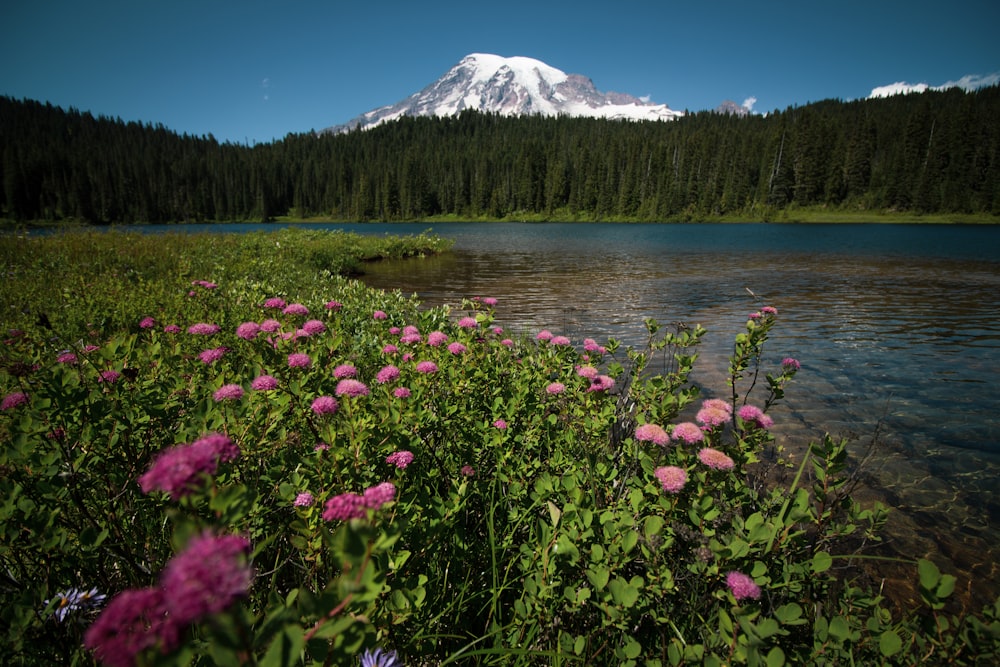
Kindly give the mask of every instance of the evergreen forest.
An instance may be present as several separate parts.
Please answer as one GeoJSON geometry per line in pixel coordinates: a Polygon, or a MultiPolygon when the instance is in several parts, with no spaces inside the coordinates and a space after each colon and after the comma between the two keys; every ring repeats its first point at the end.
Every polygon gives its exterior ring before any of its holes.
{"type": "Polygon", "coordinates": [[[114,119],[39,102],[0,97],[0,218],[21,222],[70,220],[92,223],[267,221],[282,217],[361,221],[409,221],[444,216],[470,220],[493,219],[663,221],[735,218],[765,221],[797,208],[926,214],[1000,214],[1000,86],[971,92],[955,89],[856,101],[826,100],[763,115],[739,116],[700,111],[670,122],[639,122],[563,117],[507,117],[469,111],[451,118],[404,118],[368,131],[290,134],[278,141],[252,145],[217,141],[213,136],[180,135],[161,125],[114,119]]]}

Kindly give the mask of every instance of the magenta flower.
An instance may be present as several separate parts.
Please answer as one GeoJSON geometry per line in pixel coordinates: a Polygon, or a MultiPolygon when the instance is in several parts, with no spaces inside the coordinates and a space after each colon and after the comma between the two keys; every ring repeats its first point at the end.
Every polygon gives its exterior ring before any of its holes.
{"type": "Polygon", "coordinates": [[[493,307],[497,305],[498,302],[496,298],[492,297],[484,297],[480,300],[483,304],[489,307],[493,307]]]}
{"type": "Polygon", "coordinates": [[[322,321],[314,319],[310,319],[303,323],[302,328],[308,335],[316,335],[325,331],[327,326],[322,321]]]}
{"type": "Polygon", "coordinates": [[[161,575],[160,582],[165,594],[166,608],[173,621],[182,625],[187,625],[205,617],[223,612],[238,600],[247,595],[254,576],[253,570],[248,562],[251,546],[243,536],[231,535],[216,536],[208,532],[193,538],[185,550],[170,560],[161,575]]]}
{"type": "Polygon", "coordinates": [[[721,399],[708,399],[702,403],[702,407],[698,412],[695,419],[700,422],[710,429],[725,424],[731,419],[732,411],[732,405],[721,399]]]}
{"type": "Polygon", "coordinates": [[[376,375],[376,381],[380,384],[385,384],[394,381],[399,378],[400,374],[399,368],[393,365],[388,365],[380,369],[376,375]]]}
{"type": "Polygon", "coordinates": [[[255,322],[244,322],[237,327],[236,334],[239,338],[250,341],[255,339],[261,329],[260,325],[255,322]]]}
{"type": "Polygon", "coordinates": [[[363,497],[358,494],[352,493],[342,493],[327,500],[322,517],[325,521],[335,521],[333,520],[345,521],[357,518],[364,518],[366,515],[366,511],[363,497]]]}
{"type": "Polygon", "coordinates": [[[457,324],[458,328],[469,329],[474,329],[478,327],[478,323],[474,317],[467,316],[460,319],[457,324]]]}
{"type": "Polygon", "coordinates": [[[298,303],[293,303],[283,307],[282,313],[286,315],[304,316],[309,314],[308,308],[302,304],[298,303]]]}
{"type": "Polygon", "coordinates": [[[657,445],[664,446],[668,444],[670,440],[669,436],[665,430],[659,425],[649,423],[641,425],[635,429],[635,440],[643,442],[652,442],[657,445]]]}
{"type": "Polygon", "coordinates": [[[70,352],[64,352],[57,355],[56,361],[61,364],[73,364],[77,363],[78,359],[74,353],[70,352]]]}
{"type": "Polygon", "coordinates": [[[243,397],[244,391],[241,385],[237,384],[227,384],[224,385],[214,392],[213,397],[216,402],[230,400],[234,401],[239,400],[243,397]]]}
{"type": "Polygon", "coordinates": [[[128,589],[114,597],[84,634],[84,646],[93,652],[100,662],[111,667],[133,667],[139,654],[156,646],[161,652],[168,653],[179,646],[183,627],[167,613],[163,588],[128,589]]]}
{"type": "Polygon", "coordinates": [[[203,350],[198,356],[201,362],[206,364],[210,364],[222,358],[229,349],[225,347],[220,347],[216,348],[203,350]]]}
{"type": "Polygon", "coordinates": [[[260,375],[251,382],[251,388],[257,391],[270,391],[276,389],[278,385],[277,379],[270,375],[260,375]]]}
{"type": "Polygon", "coordinates": [[[311,410],[318,415],[330,415],[336,413],[339,406],[337,401],[334,397],[328,396],[319,396],[312,401],[311,410]]]}
{"type": "Polygon", "coordinates": [[[141,319],[138,326],[142,329],[147,329],[154,328],[156,325],[155,318],[147,316],[141,319]]]}
{"type": "Polygon", "coordinates": [[[610,376],[604,375],[599,375],[591,380],[591,385],[587,388],[587,392],[592,392],[609,391],[615,386],[615,382],[610,376]]]}
{"type": "Polygon", "coordinates": [[[311,366],[311,358],[306,353],[293,353],[288,355],[287,360],[289,367],[296,367],[305,368],[311,366]]]}
{"type": "Polygon", "coordinates": [[[401,344],[411,345],[419,343],[423,339],[419,333],[409,333],[401,336],[399,340],[401,344]]]}
{"type": "Polygon", "coordinates": [[[271,297],[264,301],[263,307],[271,309],[283,309],[286,305],[285,300],[279,297],[271,297]]]}
{"type": "Polygon", "coordinates": [[[147,494],[154,490],[164,491],[174,500],[190,494],[199,487],[203,477],[214,475],[220,462],[228,462],[236,459],[240,453],[239,448],[226,436],[219,434],[209,434],[192,443],[170,447],[159,453],[148,470],[138,480],[141,489],[147,494]]]}
{"type": "Polygon", "coordinates": [[[565,336],[555,336],[551,338],[550,343],[555,346],[568,346],[572,343],[569,338],[565,336]]]}
{"type": "Polygon", "coordinates": [[[422,361],[416,364],[416,371],[423,374],[429,374],[434,373],[438,371],[438,366],[432,361],[422,361]]]}
{"type": "Polygon", "coordinates": [[[314,497],[311,493],[307,492],[302,492],[297,495],[295,500],[293,504],[296,507],[308,507],[313,505],[314,501],[314,497]]]}
{"type": "Polygon", "coordinates": [[[536,340],[543,341],[549,341],[553,338],[553,334],[547,330],[543,330],[536,334],[536,340]]]}
{"type": "MultiPolygon", "coordinates": [[[[420,334],[419,328],[414,325],[405,325],[401,331],[403,335],[407,335],[420,334]]],[[[396,333],[399,333],[399,328],[394,327],[389,331],[392,332],[392,329],[396,329],[396,333]]]]}
{"type": "Polygon", "coordinates": [[[390,482],[384,482],[380,484],[365,490],[363,496],[364,503],[367,508],[373,510],[379,510],[385,505],[393,501],[396,493],[396,488],[394,484],[390,482]]]}
{"type": "Polygon", "coordinates": [[[659,481],[663,490],[667,492],[675,494],[681,491],[687,482],[687,472],[682,468],[674,466],[665,466],[654,469],[654,474],[659,481]]]}
{"type": "Polygon", "coordinates": [[[194,280],[191,284],[195,286],[199,286],[207,290],[212,290],[217,288],[218,286],[216,283],[208,281],[202,280],[194,280]]]}
{"type": "Polygon", "coordinates": [[[336,396],[342,396],[357,397],[369,395],[369,389],[365,384],[357,380],[351,379],[342,379],[337,385],[335,390],[336,396]]]}
{"type": "Polygon", "coordinates": [[[172,334],[180,333],[181,329],[178,325],[174,324],[170,324],[165,326],[163,330],[165,333],[172,334]]]}
{"type": "Polygon", "coordinates": [[[453,342],[448,345],[447,348],[450,353],[454,355],[460,355],[467,351],[466,345],[458,342],[453,342]]]}
{"type": "Polygon", "coordinates": [[[698,452],[698,459],[705,465],[716,470],[728,471],[734,468],[734,462],[729,456],[722,452],[713,448],[705,447],[698,452]]]}
{"type": "Polygon", "coordinates": [[[684,422],[674,426],[671,433],[671,437],[675,440],[682,440],[688,444],[693,444],[702,441],[704,437],[703,431],[695,424],[691,422],[684,422]]]}
{"type": "Polygon", "coordinates": [[[219,332],[221,328],[219,325],[211,323],[197,323],[190,326],[187,331],[189,334],[196,335],[212,335],[219,332]]]}
{"type": "Polygon", "coordinates": [[[393,391],[393,395],[397,398],[407,398],[411,396],[411,392],[409,388],[405,387],[398,387],[393,391]]]}
{"type": "Polygon", "coordinates": [[[392,355],[398,353],[398,346],[391,344],[386,344],[382,349],[382,353],[386,355],[392,355]]]}
{"type": "Polygon", "coordinates": [[[515,342],[511,339],[507,338],[500,341],[500,344],[503,345],[508,348],[513,347],[514,343],[515,342]]]}
{"type": "Polygon", "coordinates": [[[103,370],[98,375],[98,382],[112,384],[116,382],[121,378],[121,374],[117,371],[113,370],[103,370]]]}
{"type": "Polygon", "coordinates": [[[338,311],[343,307],[343,304],[335,300],[332,300],[325,303],[324,306],[327,310],[338,311]]]}
{"type": "Polygon", "coordinates": [[[599,372],[597,369],[591,366],[577,366],[576,371],[577,375],[588,379],[592,380],[598,376],[599,372]]]}
{"type": "Polygon", "coordinates": [[[546,388],[546,392],[551,395],[555,395],[563,393],[565,390],[565,384],[558,382],[551,382],[546,388]]]}
{"type": "Polygon", "coordinates": [[[475,475],[475,470],[472,466],[468,465],[464,465],[460,470],[460,472],[463,476],[470,477],[475,475]]]}
{"type": "Polygon", "coordinates": [[[602,346],[600,345],[593,339],[588,338],[584,340],[584,350],[588,352],[597,352],[600,354],[604,354],[607,350],[602,346]]]}
{"type": "Polygon", "coordinates": [[[372,318],[376,320],[385,320],[389,317],[383,310],[377,310],[373,312],[372,318]]]}
{"type": "Polygon", "coordinates": [[[273,318],[269,318],[264,320],[260,325],[260,330],[269,333],[274,333],[278,332],[281,328],[281,322],[273,318]]]}
{"type": "Polygon", "coordinates": [[[783,368],[787,371],[796,371],[800,370],[801,366],[800,362],[794,358],[787,357],[782,360],[781,364],[783,368]]]}
{"type": "Polygon", "coordinates": [[[755,406],[749,405],[742,405],[737,412],[740,419],[747,423],[762,429],[767,429],[774,425],[772,419],[755,406]]]}
{"type": "Polygon", "coordinates": [[[357,368],[350,364],[342,364],[335,367],[333,373],[334,377],[339,379],[348,378],[354,378],[357,374],[357,368]]]}
{"type": "Polygon", "coordinates": [[[440,331],[435,331],[428,334],[427,339],[427,344],[434,347],[438,347],[448,341],[448,336],[444,333],[440,331]]]}
{"type": "Polygon", "coordinates": [[[508,428],[508,424],[505,420],[501,418],[494,421],[492,426],[499,430],[505,430],[508,428]]]}
{"type": "Polygon", "coordinates": [[[750,598],[755,599],[759,599],[761,592],[760,588],[751,577],[739,572],[731,571],[726,575],[726,585],[737,601],[739,601],[750,598]]]}
{"type": "Polygon", "coordinates": [[[414,460],[414,456],[411,451],[401,450],[389,455],[385,460],[389,464],[393,465],[399,469],[404,469],[414,460]]]}
{"type": "Polygon", "coordinates": [[[3,397],[0,407],[0,410],[6,411],[7,410],[11,410],[28,403],[28,396],[23,392],[13,392],[3,397]]]}
{"type": "Polygon", "coordinates": [[[761,313],[765,315],[777,315],[778,311],[776,307],[770,306],[765,306],[761,308],[761,313]]]}

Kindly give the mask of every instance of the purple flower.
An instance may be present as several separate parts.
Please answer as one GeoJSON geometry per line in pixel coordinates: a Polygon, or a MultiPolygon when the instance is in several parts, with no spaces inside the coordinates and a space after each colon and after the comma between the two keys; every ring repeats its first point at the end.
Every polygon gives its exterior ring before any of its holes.
{"type": "Polygon", "coordinates": [[[199,286],[207,290],[212,290],[217,288],[218,286],[216,283],[208,281],[202,280],[194,280],[191,284],[195,286],[199,286]]]}
{"type": "Polygon", "coordinates": [[[460,472],[463,476],[470,477],[475,475],[475,470],[472,466],[468,465],[464,465],[460,470],[460,472]]]}
{"type": "Polygon", "coordinates": [[[121,378],[121,374],[114,370],[103,370],[98,375],[98,382],[111,384],[117,382],[121,378]]]}
{"type": "Polygon", "coordinates": [[[568,346],[572,343],[569,338],[565,336],[555,336],[551,338],[550,343],[555,346],[568,346]]]}
{"type": "Polygon", "coordinates": [[[385,482],[365,490],[363,496],[363,500],[365,505],[368,509],[377,510],[381,509],[384,505],[393,501],[396,493],[396,488],[394,484],[390,482],[385,482]]]}
{"type": "Polygon", "coordinates": [[[577,366],[576,371],[577,375],[588,379],[592,380],[598,376],[599,372],[597,369],[591,366],[577,366]]]}
{"type": "Polygon", "coordinates": [[[64,592],[57,593],[52,600],[45,600],[44,604],[47,606],[55,601],[54,616],[59,622],[63,622],[71,613],[84,612],[99,607],[105,602],[106,596],[99,593],[97,587],[89,590],[83,590],[76,588],[72,588],[64,592]]]}
{"type": "Polygon", "coordinates": [[[61,364],[73,364],[77,363],[78,359],[75,353],[69,352],[62,352],[57,356],[56,361],[61,364]]]}
{"type": "Polygon", "coordinates": [[[12,392],[4,397],[0,406],[0,410],[6,411],[7,410],[11,410],[20,406],[28,403],[28,396],[23,392],[12,392]]]}
{"type": "Polygon", "coordinates": [[[800,370],[801,366],[800,362],[794,358],[787,357],[782,360],[781,364],[783,368],[787,371],[796,371],[800,370]]]}
{"type": "Polygon", "coordinates": [[[376,320],[385,320],[389,317],[383,310],[377,310],[373,312],[372,318],[376,320]]]}
{"type": "Polygon", "coordinates": [[[255,322],[244,322],[237,327],[236,331],[236,335],[241,338],[247,340],[254,340],[261,330],[260,325],[255,322]]]}
{"type": "Polygon", "coordinates": [[[737,601],[740,601],[748,598],[759,599],[761,592],[760,588],[751,577],[739,572],[731,571],[726,576],[726,585],[737,601]]]}
{"type": "Polygon", "coordinates": [[[402,663],[399,659],[395,651],[384,651],[380,648],[373,649],[367,649],[360,657],[360,661],[361,667],[403,667],[402,663]]]}
{"type": "Polygon", "coordinates": [[[376,375],[376,381],[380,384],[385,384],[394,381],[399,378],[400,374],[399,368],[393,365],[387,365],[378,371],[376,375]]]}
{"type": "Polygon", "coordinates": [[[604,375],[599,375],[592,379],[590,385],[587,389],[588,392],[593,392],[608,391],[615,386],[615,382],[610,376],[604,375]]]}
{"type": "Polygon", "coordinates": [[[183,626],[208,616],[222,612],[248,593],[253,577],[253,571],[248,562],[251,545],[243,536],[229,535],[216,536],[210,533],[205,533],[192,539],[185,550],[170,560],[161,575],[160,582],[165,594],[166,609],[173,621],[183,626]]]}
{"type": "Polygon", "coordinates": [[[366,511],[364,499],[361,495],[353,493],[343,493],[328,499],[325,504],[325,508],[322,517],[325,521],[345,521],[357,518],[364,518],[366,515],[366,511]]]}
{"type": "Polygon", "coordinates": [[[708,399],[702,403],[702,407],[698,412],[695,419],[700,422],[710,429],[725,424],[731,419],[732,411],[732,405],[721,399],[708,399]]]}
{"type": "Polygon", "coordinates": [[[691,422],[684,422],[674,426],[671,433],[671,437],[675,440],[682,440],[688,444],[693,444],[703,440],[704,434],[700,427],[691,422]]]}
{"type": "Polygon", "coordinates": [[[302,492],[297,495],[295,500],[293,504],[296,507],[308,507],[313,505],[314,501],[314,497],[311,493],[307,492],[302,492]]]}
{"type": "Polygon", "coordinates": [[[281,322],[273,318],[269,318],[264,320],[260,325],[260,330],[269,333],[274,333],[278,332],[281,328],[281,322]]]}
{"type": "Polygon", "coordinates": [[[728,471],[734,468],[734,462],[729,456],[722,452],[713,448],[705,447],[698,452],[698,459],[705,465],[716,470],[728,471]]]}
{"type": "Polygon", "coordinates": [[[351,379],[342,379],[337,385],[335,390],[336,396],[342,396],[357,397],[369,395],[369,389],[365,384],[357,380],[351,379]]]}
{"type": "Polygon", "coordinates": [[[460,328],[467,329],[475,329],[479,326],[477,320],[473,317],[466,316],[461,318],[456,325],[460,328]]]}
{"type": "Polygon", "coordinates": [[[343,364],[336,366],[333,372],[334,377],[339,379],[348,378],[354,378],[357,374],[357,368],[350,364],[343,364]]]}
{"type": "Polygon", "coordinates": [[[217,347],[219,348],[206,349],[199,354],[200,361],[206,364],[210,364],[222,358],[229,349],[225,347],[217,347]]]}
{"type": "Polygon", "coordinates": [[[100,662],[111,667],[133,667],[136,663],[136,657],[145,650],[158,646],[162,652],[170,652],[179,645],[182,626],[167,613],[163,589],[158,587],[127,590],[115,596],[84,634],[84,644],[87,649],[93,651],[100,662]]]}
{"type": "Polygon", "coordinates": [[[590,352],[597,352],[601,354],[605,354],[606,350],[603,346],[600,345],[593,339],[588,338],[584,340],[584,350],[590,352]]]}
{"type": "Polygon", "coordinates": [[[558,382],[551,382],[546,388],[546,392],[551,395],[555,395],[560,394],[565,391],[565,384],[558,382]]]}
{"type": "Polygon", "coordinates": [[[536,336],[536,340],[543,341],[549,341],[553,338],[553,334],[547,330],[541,330],[536,336]]]}
{"type": "Polygon", "coordinates": [[[142,329],[149,329],[155,327],[156,325],[155,319],[147,316],[141,319],[138,326],[142,329]]]}
{"type": "Polygon", "coordinates": [[[737,412],[740,419],[749,424],[752,424],[762,429],[767,429],[774,425],[772,419],[755,406],[749,405],[742,405],[737,412]]]}
{"type": "Polygon", "coordinates": [[[501,345],[503,345],[506,347],[513,347],[514,343],[512,339],[507,338],[500,341],[501,345]]]}
{"type": "Polygon", "coordinates": [[[454,355],[460,355],[467,351],[467,349],[465,345],[459,342],[453,342],[448,345],[447,348],[450,353],[454,355]]]}
{"type": "Polygon", "coordinates": [[[687,480],[687,472],[682,468],[674,466],[665,466],[654,469],[654,474],[659,481],[663,490],[667,492],[676,494],[682,490],[687,480]]]}
{"type": "Polygon", "coordinates": [[[180,333],[181,329],[178,325],[174,324],[170,324],[165,326],[163,330],[166,333],[171,334],[180,333]]]}
{"type": "Polygon", "coordinates": [[[397,398],[407,398],[411,396],[411,390],[406,387],[398,387],[393,391],[393,395],[397,398]]]}
{"type": "Polygon", "coordinates": [[[657,445],[664,446],[668,444],[670,439],[665,430],[659,425],[649,423],[641,425],[635,429],[635,440],[642,442],[652,442],[657,445]]]}
{"type": "Polygon", "coordinates": [[[244,391],[241,385],[237,384],[227,384],[224,385],[214,392],[213,397],[216,402],[231,400],[235,401],[241,399],[244,395],[244,391]]]}
{"type": "Polygon", "coordinates": [[[493,307],[497,305],[498,301],[495,297],[484,297],[480,300],[483,304],[489,307],[493,307]]]}
{"type": "Polygon", "coordinates": [[[251,388],[257,391],[270,391],[276,389],[278,385],[277,379],[270,375],[265,375],[257,376],[251,383],[251,388]]]}
{"type": "Polygon", "coordinates": [[[271,297],[264,301],[263,307],[271,309],[283,309],[286,305],[285,300],[279,297],[271,297]]]}
{"type": "Polygon", "coordinates": [[[287,362],[289,367],[296,367],[305,368],[311,366],[311,358],[306,353],[293,353],[288,355],[287,362]]]}
{"type": "Polygon", "coordinates": [[[325,303],[324,306],[327,310],[339,311],[342,308],[343,304],[335,300],[332,300],[325,303]]]}
{"type": "Polygon", "coordinates": [[[284,315],[291,315],[304,316],[309,314],[308,308],[302,304],[298,303],[288,304],[282,311],[284,315]]]}
{"type": "Polygon", "coordinates": [[[492,424],[497,430],[505,430],[508,428],[508,424],[503,418],[495,420],[492,424]]]}
{"type": "Polygon", "coordinates": [[[443,344],[448,341],[448,336],[444,333],[440,331],[435,331],[428,334],[427,339],[427,344],[431,346],[435,347],[439,346],[443,344]]]}
{"type": "Polygon", "coordinates": [[[204,476],[211,476],[216,472],[219,462],[228,462],[236,459],[240,453],[239,448],[226,436],[219,434],[209,434],[192,443],[170,447],[159,453],[146,473],[139,477],[138,482],[143,492],[147,494],[154,490],[164,491],[174,500],[190,494],[198,488],[204,476]]]}
{"type": "Polygon", "coordinates": [[[432,361],[422,361],[416,364],[416,371],[423,374],[429,374],[434,373],[438,371],[438,366],[432,361]]]}
{"type": "Polygon", "coordinates": [[[414,456],[411,451],[402,450],[393,453],[386,457],[385,461],[399,469],[404,469],[414,460],[414,456]]]}
{"type": "Polygon", "coordinates": [[[398,346],[391,344],[386,344],[382,349],[382,353],[386,355],[390,355],[398,353],[398,346]]]}
{"type": "Polygon", "coordinates": [[[765,315],[777,315],[778,311],[776,307],[770,306],[762,307],[760,312],[765,315]]]}
{"type": "Polygon", "coordinates": [[[190,326],[187,331],[189,334],[196,335],[212,335],[219,332],[221,328],[219,325],[211,323],[197,323],[190,326]]]}

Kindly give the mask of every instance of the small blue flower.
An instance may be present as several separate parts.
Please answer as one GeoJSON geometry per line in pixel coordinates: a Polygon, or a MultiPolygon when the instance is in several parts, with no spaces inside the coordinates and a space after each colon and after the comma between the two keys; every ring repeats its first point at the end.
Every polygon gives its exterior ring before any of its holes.
{"type": "Polygon", "coordinates": [[[380,648],[366,650],[360,657],[361,667],[403,667],[402,663],[399,659],[395,651],[384,651],[380,648]]]}

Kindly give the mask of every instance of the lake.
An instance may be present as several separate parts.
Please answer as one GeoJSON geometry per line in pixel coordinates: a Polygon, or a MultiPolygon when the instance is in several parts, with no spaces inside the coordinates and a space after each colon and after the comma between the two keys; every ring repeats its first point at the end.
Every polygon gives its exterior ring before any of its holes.
{"type": "MultiPolygon", "coordinates": [[[[707,327],[694,379],[709,394],[724,392],[727,363],[734,335],[742,330],[748,314],[765,304],[779,308],[779,322],[766,350],[769,365],[791,355],[803,364],[784,401],[772,410],[777,440],[795,453],[827,433],[850,438],[852,456],[863,461],[862,501],[880,500],[895,508],[889,524],[889,553],[929,557],[960,576],[959,593],[981,601],[1000,592],[996,563],[1000,548],[1000,393],[995,389],[1000,372],[1000,226],[927,225],[663,224],[636,225],[612,224],[423,223],[419,224],[303,224],[368,234],[412,234],[428,230],[456,241],[453,252],[444,255],[367,265],[363,281],[373,287],[415,294],[426,304],[459,306],[465,296],[497,297],[497,321],[508,330],[531,335],[544,328],[575,340],[617,338],[627,345],[643,345],[645,318],[707,327]]],[[[275,225],[191,226],[156,228],[160,230],[240,232],[271,228],[275,225]]],[[[908,569],[886,585],[907,586],[908,569]]]]}

